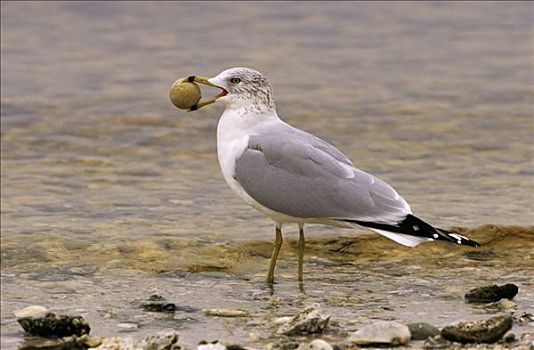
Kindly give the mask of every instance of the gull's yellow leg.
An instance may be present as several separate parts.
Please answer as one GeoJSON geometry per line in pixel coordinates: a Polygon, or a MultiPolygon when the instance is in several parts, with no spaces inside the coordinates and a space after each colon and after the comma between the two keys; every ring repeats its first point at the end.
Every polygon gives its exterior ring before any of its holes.
{"type": "Polygon", "coordinates": [[[299,231],[298,252],[298,281],[301,282],[303,281],[303,261],[304,255],[305,241],[303,225],[299,223],[299,231]]]}
{"type": "Polygon", "coordinates": [[[269,284],[273,284],[274,282],[274,272],[278,255],[282,245],[283,240],[282,237],[281,225],[277,224],[275,229],[276,235],[273,250],[268,273],[267,278],[267,283],[269,284]]]}

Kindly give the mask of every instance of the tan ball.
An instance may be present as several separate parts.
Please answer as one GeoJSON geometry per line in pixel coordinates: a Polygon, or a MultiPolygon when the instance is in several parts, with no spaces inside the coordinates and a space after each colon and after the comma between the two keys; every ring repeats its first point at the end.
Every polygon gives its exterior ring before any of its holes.
{"type": "Polygon", "coordinates": [[[184,109],[189,109],[194,106],[200,101],[201,97],[201,91],[198,85],[192,82],[177,80],[172,86],[170,92],[170,98],[172,102],[177,108],[184,109]]]}

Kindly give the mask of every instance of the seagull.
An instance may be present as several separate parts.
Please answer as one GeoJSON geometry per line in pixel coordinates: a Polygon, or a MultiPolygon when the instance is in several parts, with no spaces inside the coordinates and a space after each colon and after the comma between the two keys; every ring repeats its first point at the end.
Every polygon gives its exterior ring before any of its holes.
{"type": "Polygon", "coordinates": [[[217,132],[217,148],[219,164],[224,178],[231,189],[246,203],[275,222],[275,239],[266,282],[273,286],[276,262],[282,245],[282,226],[286,224],[297,224],[299,229],[298,254],[298,281],[302,284],[305,241],[304,224],[322,224],[344,228],[365,227],[405,246],[414,247],[423,242],[439,240],[475,247],[480,244],[460,234],[435,227],[413,215],[410,205],[386,182],[355,167],[349,158],[329,143],[311,134],[287,124],[277,114],[270,83],[264,74],[249,68],[231,68],[214,77],[189,76],[186,80],[221,89],[221,93],[189,109],[194,110],[217,101],[224,103],[225,109],[218,123],[217,132]]]}

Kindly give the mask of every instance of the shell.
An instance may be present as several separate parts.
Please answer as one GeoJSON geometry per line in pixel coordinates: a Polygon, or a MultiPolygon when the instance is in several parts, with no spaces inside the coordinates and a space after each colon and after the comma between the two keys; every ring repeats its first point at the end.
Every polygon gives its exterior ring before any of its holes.
{"type": "Polygon", "coordinates": [[[201,91],[198,85],[192,82],[178,80],[171,86],[170,93],[170,97],[171,101],[177,108],[184,109],[189,109],[194,106],[200,101],[201,97],[201,91]]]}

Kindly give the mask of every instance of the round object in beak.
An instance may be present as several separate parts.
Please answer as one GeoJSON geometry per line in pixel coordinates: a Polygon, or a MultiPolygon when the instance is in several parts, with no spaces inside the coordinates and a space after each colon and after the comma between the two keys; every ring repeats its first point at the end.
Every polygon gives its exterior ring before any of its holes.
{"type": "Polygon", "coordinates": [[[192,82],[182,79],[175,81],[171,87],[170,92],[170,100],[177,108],[187,110],[191,108],[196,105],[200,101],[201,97],[201,91],[199,87],[196,83],[192,82]]]}

